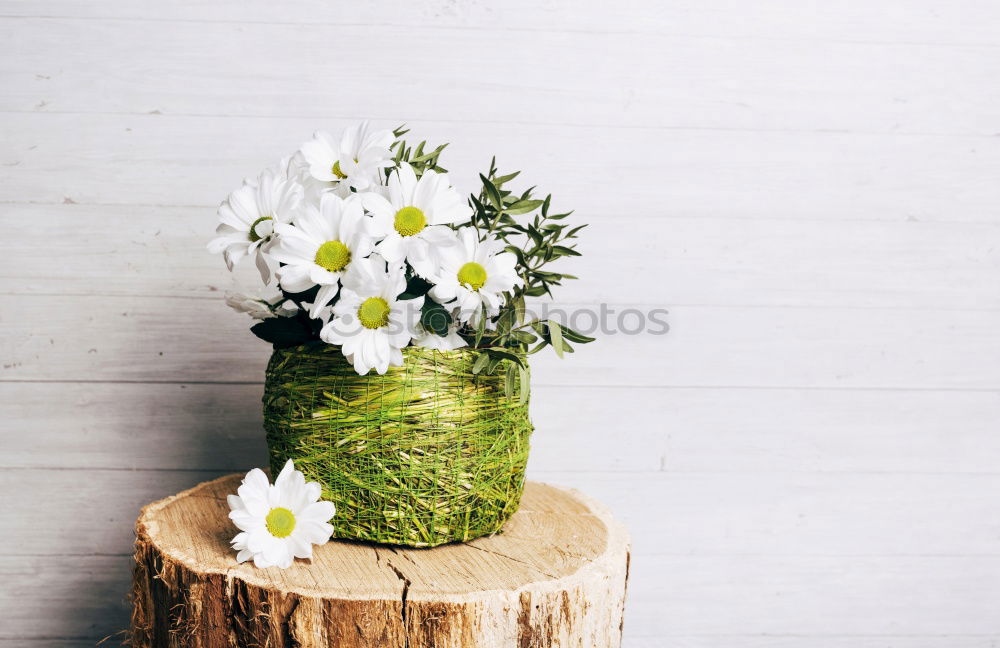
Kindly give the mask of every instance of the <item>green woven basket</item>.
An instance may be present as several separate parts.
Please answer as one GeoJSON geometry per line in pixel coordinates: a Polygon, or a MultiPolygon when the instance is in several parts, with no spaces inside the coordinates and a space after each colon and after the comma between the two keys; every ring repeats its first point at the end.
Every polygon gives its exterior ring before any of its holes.
{"type": "Polygon", "coordinates": [[[425,548],[453,541],[465,541],[498,531],[518,507],[523,488],[531,431],[526,394],[505,392],[506,373],[519,370],[512,362],[504,360],[493,375],[474,375],[471,370],[480,352],[466,349],[444,352],[412,347],[403,350],[404,366],[390,368],[385,375],[358,376],[336,346],[305,345],[274,351],[267,368],[264,398],[264,417],[273,474],[290,458],[306,477],[323,485],[323,498],[335,503],[334,537],[425,548]]]}

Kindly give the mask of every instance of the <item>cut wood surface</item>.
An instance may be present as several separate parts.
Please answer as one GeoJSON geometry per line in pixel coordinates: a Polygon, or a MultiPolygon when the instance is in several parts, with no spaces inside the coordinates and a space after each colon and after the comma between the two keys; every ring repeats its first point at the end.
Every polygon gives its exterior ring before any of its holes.
{"type": "Polygon", "coordinates": [[[320,648],[335,645],[339,648],[473,648],[575,646],[582,648],[613,648],[620,645],[629,557],[628,532],[601,506],[577,493],[538,483],[528,483],[520,509],[498,535],[426,550],[333,541],[315,548],[311,561],[298,560],[289,570],[255,568],[252,563],[238,564],[228,543],[235,531],[227,516],[226,495],[235,492],[241,476],[231,474],[145,507],[137,521],[132,639],[133,648],[196,646],[200,648],[261,645],[273,647],[320,648]]]}

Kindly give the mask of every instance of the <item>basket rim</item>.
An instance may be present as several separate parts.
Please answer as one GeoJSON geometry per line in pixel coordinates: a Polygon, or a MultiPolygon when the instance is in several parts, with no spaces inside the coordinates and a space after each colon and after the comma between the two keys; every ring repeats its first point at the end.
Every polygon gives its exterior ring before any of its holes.
{"type": "MultiPolygon", "coordinates": [[[[465,355],[480,355],[486,352],[487,348],[494,347],[464,347],[452,350],[441,350],[415,346],[408,346],[400,350],[404,356],[421,356],[438,354],[446,358],[459,358],[465,355]]],[[[340,346],[317,340],[289,347],[272,347],[272,353],[309,352],[341,352],[340,346]]],[[[504,351],[525,359],[528,357],[528,352],[519,349],[503,347],[504,351]]]]}

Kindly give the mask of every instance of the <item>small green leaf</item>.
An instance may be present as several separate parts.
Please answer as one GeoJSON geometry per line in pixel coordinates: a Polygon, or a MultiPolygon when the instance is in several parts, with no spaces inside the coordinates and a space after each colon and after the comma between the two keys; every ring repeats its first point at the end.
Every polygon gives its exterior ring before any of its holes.
{"type": "Polygon", "coordinates": [[[289,299],[298,304],[305,302],[313,303],[315,300],[319,290],[319,286],[314,286],[300,293],[294,293],[282,290],[283,299],[289,299]]]}
{"type": "Polygon", "coordinates": [[[523,323],[526,312],[526,308],[524,296],[525,295],[521,294],[514,299],[513,305],[517,314],[517,320],[519,324],[523,323]]]}
{"type": "Polygon", "coordinates": [[[527,265],[523,250],[513,245],[509,245],[505,247],[505,251],[509,252],[513,254],[517,257],[518,263],[521,266],[525,266],[527,265]]]}
{"type": "Polygon", "coordinates": [[[423,143],[422,141],[418,150],[414,151],[414,156],[411,160],[411,162],[422,162],[431,160],[437,158],[448,144],[447,143],[439,146],[431,152],[425,153],[422,152],[423,143]]]}
{"type": "Polygon", "coordinates": [[[528,368],[522,365],[518,367],[519,378],[520,380],[519,399],[518,401],[519,405],[524,405],[528,400],[530,389],[530,376],[528,368]]]}
{"type": "Polygon", "coordinates": [[[508,334],[514,326],[516,322],[517,314],[514,308],[509,305],[504,307],[500,315],[497,320],[497,331],[500,336],[504,336],[508,334]]]}
{"type": "Polygon", "coordinates": [[[287,348],[300,345],[314,338],[313,332],[310,326],[296,315],[292,317],[279,317],[266,319],[251,327],[251,332],[258,337],[273,344],[275,348],[287,348]]]}
{"type": "Polygon", "coordinates": [[[404,292],[397,297],[401,300],[407,300],[426,295],[432,285],[423,279],[415,275],[408,279],[406,288],[404,292]]]}
{"type": "Polygon", "coordinates": [[[420,322],[423,327],[439,336],[443,336],[447,335],[449,327],[452,321],[451,313],[442,305],[431,299],[425,299],[421,312],[420,322]]]}
{"type": "Polygon", "coordinates": [[[489,356],[484,353],[478,357],[473,365],[472,370],[472,374],[478,375],[486,367],[489,360],[489,356]]]}
{"type": "Polygon", "coordinates": [[[515,215],[526,214],[535,211],[545,202],[540,200],[520,200],[513,203],[506,211],[508,214],[515,215]]]}
{"type": "Polygon", "coordinates": [[[525,295],[532,297],[539,297],[545,295],[547,292],[546,288],[542,286],[536,286],[538,287],[533,287],[525,291],[525,295]]]}
{"type": "Polygon", "coordinates": [[[562,330],[559,324],[550,320],[546,322],[548,327],[552,345],[558,357],[563,358],[564,343],[562,337],[562,330]]]}
{"type": "Polygon", "coordinates": [[[493,178],[494,182],[498,187],[515,178],[522,172],[516,170],[515,172],[505,175],[493,178]]]}
{"type": "Polygon", "coordinates": [[[479,346],[485,331],[487,319],[487,315],[485,310],[485,306],[481,306],[479,321],[475,334],[475,346],[479,346]]]}
{"type": "Polygon", "coordinates": [[[582,344],[595,341],[595,338],[584,335],[568,327],[562,327],[562,331],[565,338],[570,341],[582,344]]]}
{"type": "Polygon", "coordinates": [[[498,211],[503,211],[503,202],[501,194],[495,185],[484,175],[480,174],[481,181],[483,182],[484,189],[487,197],[493,206],[498,211]]]}
{"type": "Polygon", "coordinates": [[[508,360],[518,365],[523,365],[522,359],[516,354],[496,349],[487,349],[486,352],[499,361],[500,360],[508,360]]]}
{"type": "Polygon", "coordinates": [[[509,398],[513,398],[516,388],[516,372],[512,366],[505,374],[505,396],[509,398]]]}
{"type": "Polygon", "coordinates": [[[520,330],[522,331],[513,331],[509,337],[519,343],[529,345],[534,343],[538,339],[537,336],[527,331],[520,330]]]}
{"type": "Polygon", "coordinates": [[[536,353],[548,345],[548,342],[543,341],[528,351],[529,355],[536,353]]]}

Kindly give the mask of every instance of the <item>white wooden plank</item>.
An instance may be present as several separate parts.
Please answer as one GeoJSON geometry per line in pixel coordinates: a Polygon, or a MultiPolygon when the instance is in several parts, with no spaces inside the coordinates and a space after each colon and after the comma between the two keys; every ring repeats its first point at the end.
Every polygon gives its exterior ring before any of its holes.
{"type": "Polygon", "coordinates": [[[530,470],[529,478],[575,487],[605,503],[629,527],[636,555],[743,555],[751,559],[759,555],[788,556],[899,555],[928,556],[999,555],[996,542],[1000,521],[990,514],[1000,503],[1000,475],[837,473],[720,473],[715,471],[684,473],[590,473],[530,470]]]}
{"type": "MultiPolygon", "coordinates": [[[[838,471],[993,472],[1000,458],[1000,441],[995,433],[1000,394],[961,392],[858,392],[848,391],[674,390],[653,401],[655,410],[640,420],[665,422],[657,444],[653,429],[638,437],[643,448],[662,448],[661,469],[667,471],[838,471]]],[[[598,469],[598,461],[584,461],[580,468],[598,469]]],[[[614,400],[628,407],[629,400],[618,396],[614,400]]]]}
{"type": "MultiPolygon", "coordinates": [[[[9,506],[19,525],[6,531],[0,543],[0,555],[55,556],[62,554],[79,555],[95,554],[126,555],[131,554],[134,537],[134,522],[142,506],[223,474],[228,471],[179,471],[165,470],[139,471],[125,468],[120,470],[4,470],[0,475],[0,481],[4,486],[0,499],[5,507],[9,506]]],[[[170,444],[172,439],[159,439],[159,443],[170,444]]]]}
{"type": "MultiPolygon", "coordinates": [[[[996,335],[1000,312],[878,310],[868,309],[720,308],[691,306],[674,308],[668,319],[672,330],[667,334],[601,334],[597,342],[579,347],[576,353],[561,361],[549,350],[532,357],[534,384],[724,387],[728,386],[837,388],[1000,389],[1000,338],[996,335]]],[[[261,382],[270,347],[248,332],[250,320],[213,301],[148,297],[12,296],[6,298],[0,351],[2,380],[80,381],[261,382]]],[[[627,306],[609,306],[608,324],[623,331],[638,329],[639,315],[627,306]]],[[[657,324],[647,322],[648,331],[659,330],[657,324]]]]}
{"type": "MultiPolygon", "coordinates": [[[[606,214],[597,216],[581,234],[580,249],[585,255],[561,263],[581,280],[568,283],[555,294],[560,301],[658,304],[765,305],[994,309],[1000,307],[1000,285],[993,278],[1000,273],[1000,224],[838,221],[739,220],[674,218],[667,221],[630,215],[609,218],[606,214]]],[[[0,225],[17,246],[5,255],[0,273],[4,290],[18,294],[90,294],[196,296],[218,299],[233,283],[220,258],[204,251],[217,217],[209,208],[16,204],[0,208],[0,225]]]]}
{"type": "Polygon", "coordinates": [[[857,42],[933,44],[949,45],[972,44],[995,45],[1000,21],[988,0],[955,0],[946,4],[929,0],[848,0],[835,3],[800,3],[787,0],[755,1],[752,12],[733,0],[675,0],[669,3],[655,3],[644,0],[624,0],[613,5],[594,0],[509,0],[501,4],[486,4],[473,1],[438,0],[416,3],[402,1],[345,3],[304,0],[279,6],[264,0],[218,0],[209,4],[193,0],[175,0],[167,4],[148,0],[124,0],[92,2],[85,0],[5,0],[0,3],[0,15],[130,19],[145,22],[179,21],[194,22],[361,25],[444,26],[466,30],[513,31],[658,33],[668,37],[699,35],[757,40],[791,39],[811,41],[838,40],[857,42]]]}
{"type": "MultiPolygon", "coordinates": [[[[576,209],[583,220],[632,214],[660,218],[684,217],[896,220],[996,222],[998,190],[991,170],[1000,166],[1000,138],[906,137],[836,133],[680,131],[635,128],[622,130],[525,124],[490,125],[415,121],[415,135],[453,143],[446,160],[460,189],[472,189],[477,174],[495,153],[502,167],[524,169],[524,180],[554,193],[559,205],[576,209]]],[[[8,180],[0,185],[0,201],[186,205],[214,206],[244,178],[292,151],[318,127],[338,129],[348,121],[308,118],[174,117],[159,115],[24,114],[8,114],[0,123],[0,160],[8,180]]]]}
{"type": "Polygon", "coordinates": [[[1,465],[8,467],[143,469],[159,470],[184,469],[244,472],[253,466],[263,466],[267,461],[261,410],[262,385],[83,383],[1,383],[0,388],[3,415],[0,419],[0,435],[6,440],[1,465]]]}
{"type": "MultiPolygon", "coordinates": [[[[605,387],[552,387],[540,385],[533,389],[532,416],[537,429],[532,438],[531,468],[537,471],[648,471],[717,473],[721,481],[730,472],[996,473],[1000,464],[1000,435],[995,434],[1000,412],[1000,392],[983,392],[693,389],[609,389],[605,387]],[[610,443],[609,437],[624,426],[624,443],[610,443]]],[[[0,383],[0,437],[5,438],[0,468],[34,468],[211,469],[241,471],[266,462],[260,407],[262,385],[102,383],[0,383]]]]}
{"type": "Polygon", "coordinates": [[[628,631],[661,637],[661,646],[686,646],[685,637],[707,635],[708,643],[691,643],[695,646],[728,646],[726,634],[784,635],[786,643],[759,642],[767,646],[853,646],[836,640],[840,635],[883,640],[878,646],[899,646],[892,639],[898,635],[920,638],[936,636],[939,646],[967,646],[970,639],[982,642],[1000,633],[1000,617],[996,613],[996,602],[1000,592],[1000,557],[924,557],[792,558],[698,557],[686,556],[651,558],[634,555],[625,624],[628,631]],[[951,635],[960,635],[956,644],[950,641],[951,635]],[[819,642],[812,640],[812,635],[821,635],[819,642]]]}
{"type": "MultiPolygon", "coordinates": [[[[998,555],[996,541],[1000,526],[995,511],[1000,502],[1000,474],[744,473],[592,473],[531,471],[528,478],[576,487],[606,503],[630,529],[636,555],[743,556],[751,563],[759,556],[931,556],[998,555]]],[[[205,471],[65,470],[5,470],[0,475],[0,499],[8,516],[21,522],[0,537],[0,554],[128,553],[132,542],[132,523],[142,505],[219,474],[205,471]]]]}
{"type": "Polygon", "coordinates": [[[808,130],[821,129],[911,133],[995,134],[1000,128],[1000,87],[991,82],[1000,72],[1000,59],[991,47],[942,48],[908,44],[808,41],[779,39],[751,41],[656,34],[584,32],[542,33],[516,30],[391,27],[304,23],[249,23],[232,30],[215,23],[189,22],[150,29],[150,23],[118,20],[62,20],[47,19],[0,19],[0,27],[9,56],[0,58],[0,73],[8,82],[0,96],[0,110],[237,115],[322,118],[355,116],[361,107],[345,102],[345,97],[364,97],[366,117],[385,120],[425,120],[693,128],[808,130]],[[400,66],[411,54],[417,39],[425,65],[400,66]],[[331,59],[338,62],[334,83],[318,81],[329,75],[331,59]]]}
{"type": "MultiPolygon", "coordinates": [[[[0,588],[0,613],[5,618],[0,633],[0,646],[74,648],[85,645],[94,646],[96,641],[120,632],[128,627],[130,607],[126,600],[130,588],[132,556],[68,555],[64,556],[0,556],[0,575],[5,583],[17,585],[0,588]]],[[[114,646],[121,643],[110,639],[105,645],[114,646]]]]}

